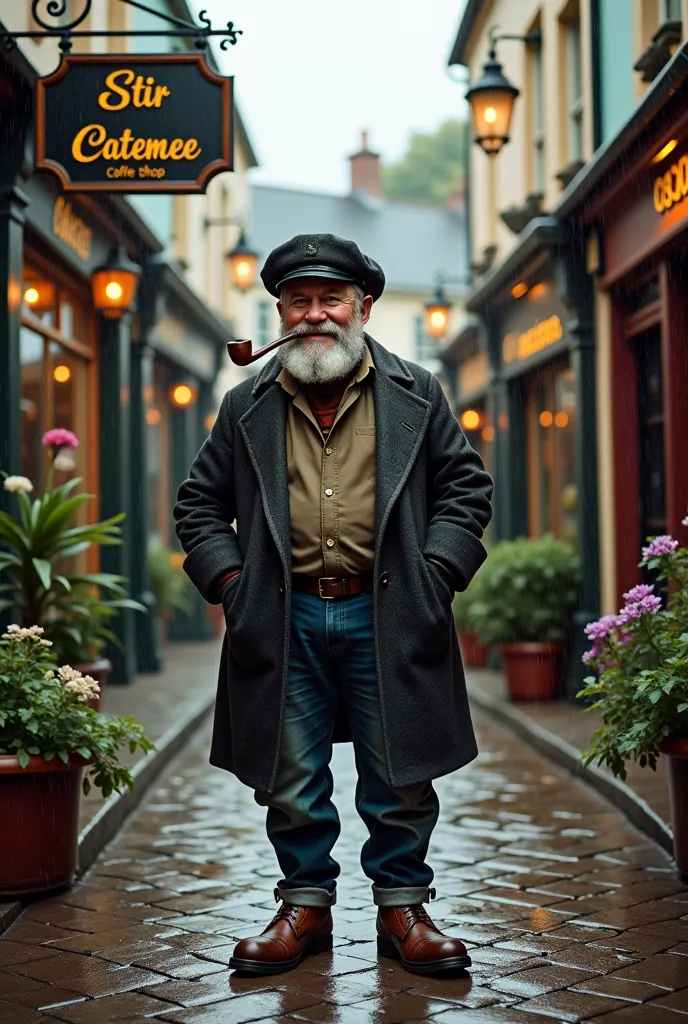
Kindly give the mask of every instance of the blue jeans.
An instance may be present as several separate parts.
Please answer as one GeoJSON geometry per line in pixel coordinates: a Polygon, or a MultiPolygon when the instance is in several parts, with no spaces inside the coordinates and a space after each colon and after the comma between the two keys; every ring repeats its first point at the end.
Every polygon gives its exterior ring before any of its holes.
{"type": "Polygon", "coordinates": [[[273,793],[256,792],[256,801],[267,808],[267,832],[284,876],[276,890],[284,901],[305,906],[329,906],[336,901],[336,881],[341,869],[330,853],[340,833],[340,819],[332,800],[333,780],[330,768],[334,726],[340,704],[345,712],[352,735],[358,779],[355,797],[357,810],[370,834],[361,852],[362,869],[371,880],[375,904],[400,907],[429,901],[433,871],[425,862],[429,841],[438,817],[439,803],[431,782],[395,789],[388,782],[375,658],[372,595],[364,594],[330,601],[304,592],[293,592],[290,649],[284,721],[276,783],[273,793]]]}

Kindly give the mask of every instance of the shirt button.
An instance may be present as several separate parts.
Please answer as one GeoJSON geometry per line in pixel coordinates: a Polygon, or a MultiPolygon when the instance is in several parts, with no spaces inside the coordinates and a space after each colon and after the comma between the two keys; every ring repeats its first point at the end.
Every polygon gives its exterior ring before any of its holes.
{"type": "Polygon", "coordinates": [[[328,456],[332,454],[332,448],[327,447],[326,449],[325,447],[325,454],[328,456]]]}
{"type": "Polygon", "coordinates": [[[330,538],[328,538],[326,542],[326,544],[328,548],[332,548],[334,545],[334,540],[330,538]]]}
{"type": "Polygon", "coordinates": [[[326,488],[324,492],[327,497],[328,495],[328,497],[333,495],[333,489],[331,488],[326,488]]]}

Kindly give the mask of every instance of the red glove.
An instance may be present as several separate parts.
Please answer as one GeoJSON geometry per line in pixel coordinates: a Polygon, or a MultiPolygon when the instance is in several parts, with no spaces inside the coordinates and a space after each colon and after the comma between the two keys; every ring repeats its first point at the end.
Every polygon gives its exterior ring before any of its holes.
{"type": "Polygon", "coordinates": [[[215,591],[219,601],[221,600],[222,594],[229,582],[241,574],[242,569],[234,569],[222,575],[217,581],[215,585],[215,591]]]}

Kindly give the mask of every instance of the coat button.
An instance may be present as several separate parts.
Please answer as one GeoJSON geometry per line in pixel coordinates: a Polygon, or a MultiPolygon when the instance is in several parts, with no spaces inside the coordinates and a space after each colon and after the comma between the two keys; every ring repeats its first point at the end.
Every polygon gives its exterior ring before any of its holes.
{"type": "Polygon", "coordinates": [[[282,594],[284,594],[285,590],[284,586],[280,584],[279,591],[282,594]]]}
{"type": "Polygon", "coordinates": [[[327,497],[332,496],[334,492],[332,488],[326,488],[324,492],[324,493],[327,497]]]}
{"type": "Polygon", "coordinates": [[[381,586],[387,586],[389,581],[389,575],[386,571],[379,576],[379,582],[381,586]]]}

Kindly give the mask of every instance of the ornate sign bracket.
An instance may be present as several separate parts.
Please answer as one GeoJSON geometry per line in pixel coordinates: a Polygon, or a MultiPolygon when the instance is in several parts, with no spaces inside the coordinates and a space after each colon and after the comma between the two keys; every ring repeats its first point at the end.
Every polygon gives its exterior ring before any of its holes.
{"type": "Polygon", "coordinates": [[[65,55],[71,52],[73,39],[83,37],[91,38],[102,37],[165,37],[193,39],[195,47],[202,51],[206,50],[210,37],[221,37],[220,48],[225,51],[229,45],[235,45],[239,35],[243,34],[230,20],[224,29],[214,29],[204,9],[198,15],[201,25],[152,9],[137,0],[118,0],[120,2],[154,16],[173,27],[165,30],[81,30],[77,28],[89,16],[93,0],[81,0],[83,7],[80,13],[70,20],[66,20],[68,0],[31,0],[31,17],[41,27],[41,31],[25,31],[15,32],[5,29],[1,30],[0,43],[7,51],[15,48],[19,38],[31,38],[35,39],[54,38],[59,40],[59,48],[65,55]]]}

